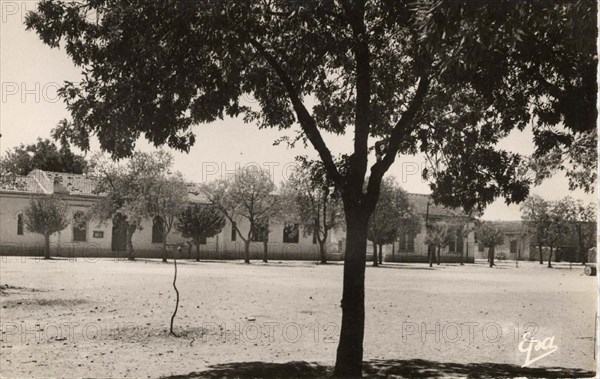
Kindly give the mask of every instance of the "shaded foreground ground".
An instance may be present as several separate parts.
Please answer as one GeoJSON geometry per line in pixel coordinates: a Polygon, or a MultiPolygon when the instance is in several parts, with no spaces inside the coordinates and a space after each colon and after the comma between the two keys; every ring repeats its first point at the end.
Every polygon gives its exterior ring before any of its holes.
{"type": "MultiPolygon", "coordinates": [[[[334,362],[339,332],[342,266],[294,262],[246,265],[236,262],[179,262],[178,283],[181,299],[175,325],[180,338],[169,336],[167,328],[175,301],[172,283],[173,266],[156,261],[118,262],[110,260],[47,261],[3,256],[0,262],[0,314],[2,329],[0,372],[2,377],[160,377],[322,377],[328,375],[334,362]]],[[[439,266],[432,269],[420,264],[387,264],[381,268],[367,268],[367,293],[365,351],[365,374],[374,377],[396,376],[401,377],[575,377],[592,376],[595,369],[594,343],[595,278],[584,276],[581,266],[558,265],[553,270],[531,262],[521,263],[519,268],[508,262],[490,270],[484,264],[439,266]],[[539,340],[554,336],[556,351],[524,368],[525,355],[517,349],[525,331],[533,331],[539,340]]],[[[532,359],[544,352],[532,350],[532,359]]]]}

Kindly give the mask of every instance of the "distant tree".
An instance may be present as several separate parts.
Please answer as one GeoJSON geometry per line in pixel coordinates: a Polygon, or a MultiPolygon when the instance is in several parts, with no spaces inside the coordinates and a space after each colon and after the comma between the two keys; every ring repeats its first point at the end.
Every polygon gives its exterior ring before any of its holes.
{"type": "Polygon", "coordinates": [[[77,174],[83,173],[86,168],[87,163],[84,157],[73,153],[70,149],[68,144],[64,144],[59,148],[51,140],[38,138],[37,143],[28,145],[22,144],[15,148],[11,151],[7,151],[4,157],[0,161],[0,167],[8,172],[18,175],[26,175],[34,169],[39,169],[47,171],[61,172],[77,174]]]}
{"type": "Polygon", "coordinates": [[[597,213],[597,206],[593,203],[586,204],[580,199],[576,200],[570,197],[566,197],[560,201],[563,202],[562,208],[564,212],[565,221],[570,225],[576,235],[578,246],[578,260],[583,264],[587,263],[587,251],[596,245],[597,213]]]}
{"type": "Polygon", "coordinates": [[[194,204],[188,206],[179,213],[175,222],[175,229],[185,238],[191,239],[196,248],[196,261],[200,261],[200,244],[204,243],[206,239],[214,236],[221,232],[224,227],[226,222],[222,213],[215,207],[211,205],[201,204],[194,204]]]}
{"type": "Polygon", "coordinates": [[[575,225],[568,222],[568,215],[572,206],[571,199],[567,197],[557,201],[550,202],[549,213],[548,211],[549,220],[546,243],[549,248],[548,264],[547,268],[552,268],[551,262],[554,250],[563,239],[574,229],[575,225]]]}
{"type": "Polygon", "coordinates": [[[296,220],[302,227],[304,235],[313,235],[319,247],[319,261],[323,264],[327,263],[326,253],[326,243],[331,231],[343,228],[344,224],[344,213],[340,195],[336,190],[333,182],[327,179],[327,175],[323,165],[317,161],[309,161],[300,157],[300,163],[284,185],[281,192],[287,208],[291,210],[289,213],[296,216],[296,220]]]}
{"type": "Polygon", "coordinates": [[[259,227],[264,220],[272,215],[278,214],[280,210],[281,198],[275,195],[276,187],[269,176],[268,171],[252,166],[238,169],[234,176],[205,184],[202,189],[211,203],[217,207],[230,222],[237,233],[244,242],[244,257],[245,263],[250,263],[249,245],[253,240],[257,240],[259,227]],[[240,230],[238,222],[241,219],[248,221],[248,230],[244,236],[240,230]]]}
{"type": "Polygon", "coordinates": [[[502,232],[490,222],[481,222],[477,228],[476,232],[476,236],[478,243],[482,244],[483,246],[488,248],[488,254],[489,266],[492,267],[495,265],[494,258],[495,260],[495,247],[502,244],[504,240],[504,237],[502,232]]]}
{"type": "Polygon", "coordinates": [[[91,158],[89,173],[96,179],[95,194],[101,195],[88,211],[89,218],[95,219],[103,223],[112,222],[114,228],[125,228],[125,246],[129,260],[135,260],[135,251],[132,239],[134,233],[143,228],[142,221],[147,215],[146,208],[142,196],[142,192],[139,179],[143,174],[136,170],[130,161],[125,165],[118,165],[101,154],[97,154],[91,158]]]}
{"type": "Polygon", "coordinates": [[[66,203],[58,198],[54,197],[41,197],[43,198],[32,199],[27,207],[24,211],[24,220],[27,230],[31,232],[43,235],[45,243],[44,248],[44,259],[50,259],[50,236],[55,233],[61,231],[67,227],[69,223],[68,214],[68,207],[66,203]]]}
{"type": "Polygon", "coordinates": [[[136,259],[132,237],[135,232],[142,229],[142,223],[144,219],[152,217],[155,205],[151,202],[156,199],[152,193],[155,189],[160,190],[160,194],[164,194],[163,187],[170,187],[164,185],[164,179],[169,177],[172,164],[172,156],[167,153],[161,151],[152,153],[135,152],[131,158],[124,164],[117,164],[102,155],[97,155],[92,158],[89,170],[90,175],[96,178],[97,183],[94,192],[101,195],[88,212],[90,217],[105,222],[112,221],[115,226],[126,228],[126,246],[129,261],[136,259]]]}
{"type": "Polygon", "coordinates": [[[391,244],[397,240],[402,226],[402,222],[410,219],[409,215],[411,211],[410,203],[406,192],[399,187],[393,178],[389,177],[384,179],[381,187],[379,200],[369,222],[368,234],[368,238],[373,244],[373,267],[383,263],[382,250],[383,245],[391,244]]]}
{"type": "Polygon", "coordinates": [[[253,239],[256,241],[262,241],[263,245],[263,262],[266,263],[268,262],[268,250],[270,230],[270,222],[269,217],[265,217],[257,220],[255,224],[255,229],[253,233],[253,239]]]}
{"type": "MultiPolygon", "coordinates": [[[[147,176],[142,179],[143,197],[147,212],[151,218],[157,222],[162,232],[162,248],[163,254],[162,261],[167,263],[167,247],[168,237],[178,216],[187,203],[188,197],[188,189],[180,172],[172,173],[168,171],[154,172],[152,176],[147,176]]],[[[160,155],[155,155],[156,158],[163,159],[160,155]]]]}
{"type": "MultiPolygon", "coordinates": [[[[451,229],[449,224],[445,222],[437,222],[431,224],[427,233],[426,240],[426,245],[431,245],[435,247],[435,253],[436,261],[437,265],[440,265],[440,261],[441,249],[449,245],[451,236],[451,229]]],[[[432,265],[431,256],[429,262],[430,268],[432,265]]]]}
{"type": "MultiPolygon", "coordinates": [[[[453,217],[449,223],[449,239],[456,238],[460,241],[468,240],[469,235],[474,229],[473,225],[469,223],[469,220],[462,217],[453,217]]],[[[464,265],[464,251],[462,247],[460,249],[460,265],[464,265]]],[[[468,250],[468,242],[466,246],[468,250]]]]}
{"type": "Polygon", "coordinates": [[[521,217],[524,224],[539,250],[539,263],[543,265],[543,247],[548,244],[548,241],[550,237],[550,204],[540,196],[536,195],[532,195],[525,200],[521,206],[521,217]]]}

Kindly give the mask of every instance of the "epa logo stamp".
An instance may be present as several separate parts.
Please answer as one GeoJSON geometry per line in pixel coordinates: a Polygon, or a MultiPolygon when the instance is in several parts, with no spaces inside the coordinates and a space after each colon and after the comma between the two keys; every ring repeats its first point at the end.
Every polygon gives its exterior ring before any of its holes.
{"type": "Polygon", "coordinates": [[[554,345],[554,336],[545,338],[544,340],[533,339],[530,332],[526,332],[518,346],[519,352],[526,353],[525,362],[521,367],[527,367],[533,363],[542,359],[550,355],[558,350],[558,346],[554,345]]]}

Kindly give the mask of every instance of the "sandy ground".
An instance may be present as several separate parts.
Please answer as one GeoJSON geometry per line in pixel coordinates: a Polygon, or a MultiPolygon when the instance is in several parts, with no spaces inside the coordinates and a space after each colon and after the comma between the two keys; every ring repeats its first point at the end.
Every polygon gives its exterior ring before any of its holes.
{"type": "MultiPolygon", "coordinates": [[[[245,362],[267,362],[260,367],[290,370],[300,365],[299,372],[327,373],[334,361],[339,331],[342,264],[317,265],[307,262],[282,262],[245,264],[238,262],[201,262],[179,261],[178,285],[182,300],[174,323],[178,338],[168,335],[168,328],[175,301],[172,285],[173,265],[150,260],[133,262],[105,260],[49,261],[2,256],[0,263],[0,312],[2,331],[0,371],[2,377],[133,377],[185,376],[193,372],[205,372],[206,376],[229,376],[253,365],[245,362]]],[[[558,376],[591,374],[595,369],[594,338],[596,306],[596,278],[584,276],[581,266],[558,265],[552,270],[533,262],[522,262],[518,268],[508,261],[491,270],[482,262],[465,266],[443,265],[430,269],[424,264],[387,264],[379,268],[367,267],[365,360],[371,362],[365,369],[373,375],[391,375],[393,367],[405,367],[397,376],[464,376],[479,377],[518,368],[525,363],[526,354],[518,349],[523,333],[529,329],[540,340],[552,337],[557,350],[533,363],[530,367],[554,367],[558,376]]],[[[544,353],[533,348],[531,359],[544,353]]],[[[257,370],[251,376],[269,372],[257,370]]]]}

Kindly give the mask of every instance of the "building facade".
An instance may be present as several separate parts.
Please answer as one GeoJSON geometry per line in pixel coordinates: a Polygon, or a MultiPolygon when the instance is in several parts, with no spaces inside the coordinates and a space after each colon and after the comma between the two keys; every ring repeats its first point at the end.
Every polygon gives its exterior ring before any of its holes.
{"type": "MultiPolygon", "coordinates": [[[[65,257],[100,257],[121,258],[126,256],[123,230],[111,221],[102,222],[93,220],[86,222],[84,227],[75,227],[82,224],[73,221],[85,214],[98,198],[93,192],[95,185],[94,179],[85,175],[68,174],[33,170],[29,175],[18,178],[17,184],[9,188],[0,189],[0,254],[5,255],[41,256],[45,242],[42,235],[28,232],[25,226],[23,213],[33,198],[45,196],[55,196],[67,203],[70,221],[69,226],[60,232],[53,234],[50,239],[51,255],[65,257]]],[[[266,246],[268,259],[318,260],[318,246],[310,233],[305,233],[299,225],[282,221],[271,222],[266,246]]],[[[242,259],[244,255],[244,243],[228,219],[225,227],[218,235],[207,239],[200,249],[200,259],[242,259]]],[[[157,220],[146,219],[132,237],[136,257],[153,258],[162,257],[163,236],[157,220]]],[[[264,255],[265,243],[261,241],[253,241],[250,245],[251,259],[262,259],[264,255]]],[[[331,236],[327,244],[328,257],[333,260],[339,259],[339,245],[335,240],[335,236],[331,236]]],[[[189,198],[192,203],[207,203],[195,184],[189,184],[189,198]]],[[[171,246],[177,244],[187,246],[189,242],[173,230],[167,237],[167,243],[171,246]]],[[[246,235],[249,228],[248,221],[239,219],[236,223],[242,234],[246,235]]],[[[184,257],[197,258],[196,249],[184,249],[184,257]]]]}
{"type": "MultiPolygon", "coordinates": [[[[103,222],[92,220],[82,223],[73,221],[85,214],[101,195],[94,194],[95,182],[90,176],[33,170],[29,175],[18,178],[16,186],[0,188],[0,255],[42,256],[44,241],[43,235],[28,232],[25,227],[23,213],[33,198],[44,196],[56,196],[68,204],[70,225],[62,231],[51,236],[51,256],[102,258],[126,258],[124,230],[110,220],[103,222]]],[[[302,230],[300,225],[284,220],[271,221],[267,241],[253,240],[250,245],[250,259],[263,259],[266,244],[268,260],[319,260],[318,245],[312,234],[302,230]]],[[[384,247],[384,260],[399,262],[427,262],[428,258],[425,240],[427,223],[461,219],[470,226],[473,222],[461,212],[433,204],[429,195],[409,194],[411,204],[423,220],[421,231],[414,235],[402,234],[396,243],[384,247]]],[[[244,243],[228,219],[224,229],[214,237],[208,238],[200,248],[200,259],[244,259],[244,243]]],[[[162,258],[163,236],[157,220],[146,219],[132,237],[136,258],[162,258]]],[[[458,262],[462,258],[464,262],[472,262],[475,243],[473,231],[463,236],[457,236],[454,242],[442,250],[441,257],[442,262],[458,262]]],[[[330,234],[326,246],[328,260],[342,260],[345,247],[345,231],[338,230],[330,234]]],[[[183,258],[195,259],[197,255],[196,248],[189,245],[187,241],[174,230],[166,237],[171,251],[176,244],[184,244],[183,258]]],[[[189,183],[189,200],[193,203],[208,203],[195,184],[189,183]]],[[[240,219],[235,221],[242,234],[246,236],[249,228],[248,220],[240,219]]],[[[372,260],[372,246],[368,247],[367,258],[372,260]]]]}

